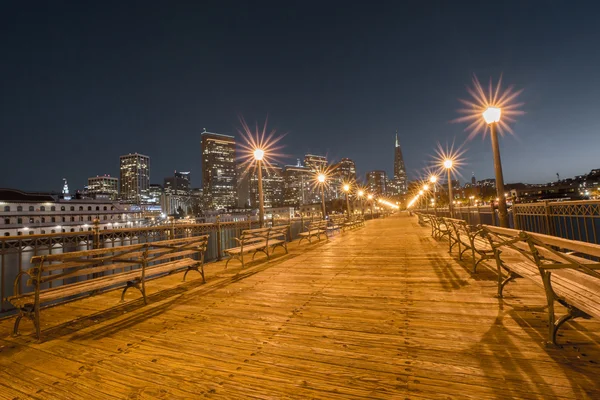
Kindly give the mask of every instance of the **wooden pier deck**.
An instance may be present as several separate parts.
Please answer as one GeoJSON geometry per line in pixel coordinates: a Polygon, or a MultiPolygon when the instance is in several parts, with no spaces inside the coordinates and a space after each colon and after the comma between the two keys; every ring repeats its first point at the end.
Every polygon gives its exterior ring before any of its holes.
{"type": "MultiPolygon", "coordinates": [[[[325,399],[395,399],[600,398],[600,325],[599,321],[570,321],[561,331],[562,349],[546,348],[542,343],[546,334],[545,296],[540,289],[521,280],[507,286],[505,299],[494,299],[496,274],[484,268],[474,276],[447,251],[447,243],[433,241],[427,228],[420,227],[414,218],[403,215],[367,222],[367,227],[335,236],[329,242],[290,244],[290,255],[282,255],[267,263],[254,263],[242,271],[235,261],[224,271],[224,262],[207,265],[208,283],[203,285],[199,279],[180,285],[181,273],[148,283],[150,302],[147,307],[136,301],[118,306],[119,293],[115,291],[43,310],[44,342],[38,345],[30,334],[33,326],[27,321],[22,322],[23,337],[11,338],[12,319],[0,320],[0,399],[205,398],[244,399],[312,398],[325,399]]],[[[127,297],[135,300],[137,293],[129,290],[127,297]]]]}

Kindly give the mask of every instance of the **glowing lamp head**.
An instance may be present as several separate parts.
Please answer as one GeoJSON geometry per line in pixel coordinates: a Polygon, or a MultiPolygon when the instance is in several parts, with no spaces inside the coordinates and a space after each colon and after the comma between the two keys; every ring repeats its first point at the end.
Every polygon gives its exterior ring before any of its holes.
{"type": "Polygon", "coordinates": [[[343,185],[343,189],[346,193],[347,192],[350,190],[350,185],[346,184],[343,185]]]}
{"type": "Polygon", "coordinates": [[[424,192],[425,191],[429,190],[429,187],[426,183],[423,187],[424,192]]]}
{"type": "Polygon", "coordinates": [[[437,179],[437,177],[435,176],[431,176],[429,180],[431,183],[436,183],[437,179]]]}
{"type": "Polygon", "coordinates": [[[360,198],[361,197],[364,195],[364,191],[360,190],[359,190],[357,194],[360,198]]]}
{"type": "Polygon", "coordinates": [[[452,168],[453,164],[453,161],[450,159],[446,159],[443,164],[446,169],[448,169],[452,168]]]}
{"type": "Polygon", "coordinates": [[[501,117],[501,108],[495,107],[488,107],[482,114],[484,119],[488,125],[489,124],[499,122],[501,117]]]}
{"type": "Polygon", "coordinates": [[[423,190],[420,190],[419,193],[419,195],[423,195],[423,190]]]}
{"type": "Polygon", "coordinates": [[[317,177],[318,182],[320,183],[324,183],[326,179],[326,178],[325,174],[320,173],[317,177]]]}
{"type": "Polygon", "coordinates": [[[263,160],[265,152],[263,149],[258,148],[256,149],[255,149],[253,153],[255,160],[259,161],[263,160]]]}
{"type": "Polygon", "coordinates": [[[368,197],[369,200],[372,200],[373,199],[373,195],[371,194],[369,194],[368,197]]]}

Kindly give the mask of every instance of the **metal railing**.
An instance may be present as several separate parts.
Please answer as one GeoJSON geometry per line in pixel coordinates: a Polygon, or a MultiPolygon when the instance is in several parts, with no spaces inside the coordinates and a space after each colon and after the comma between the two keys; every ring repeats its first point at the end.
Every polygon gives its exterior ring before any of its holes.
{"type": "MultiPolygon", "coordinates": [[[[209,234],[209,238],[205,261],[221,260],[225,249],[235,247],[234,237],[240,236],[242,230],[259,227],[259,222],[255,219],[248,219],[244,221],[207,223],[181,224],[174,224],[159,226],[103,230],[95,229],[90,231],[4,237],[0,237],[0,317],[13,308],[5,299],[13,294],[13,284],[18,273],[34,266],[29,262],[33,256],[114,247],[209,234]]],[[[290,224],[289,240],[295,240],[308,222],[320,219],[319,216],[282,219],[272,219],[267,221],[267,226],[290,224]]],[[[371,219],[370,215],[365,214],[365,219],[371,219]]],[[[84,276],[82,280],[88,279],[84,276]]]]}
{"type": "MultiPolygon", "coordinates": [[[[595,200],[583,201],[542,202],[513,204],[509,211],[509,224],[511,228],[550,235],[568,239],[600,244],[600,200],[595,200]]],[[[485,224],[498,225],[498,211],[490,206],[454,207],[454,218],[461,219],[472,225],[485,224]]],[[[448,208],[437,208],[437,216],[450,217],[448,208]]],[[[422,209],[417,211],[435,215],[436,210],[431,208],[426,210],[422,209]]]]}

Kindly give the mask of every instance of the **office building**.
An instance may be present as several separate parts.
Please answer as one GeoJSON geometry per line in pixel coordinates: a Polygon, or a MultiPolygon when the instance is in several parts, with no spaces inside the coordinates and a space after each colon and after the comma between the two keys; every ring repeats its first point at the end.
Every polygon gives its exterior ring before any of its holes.
{"type": "Polygon", "coordinates": [[[209,209],[218,210],[236,207],[237,203],[236,145],[234,137],[215,133],[207,132],[205,129],[202,135],[202,166],[203,188],[204,198],[209,209]]]}
{"type": "Polygon", "coordinates": [[[140,203],[142,199],[142,195],[149,189],[150,183],[150,157],[141,154],[135,153],[126,155],[120,156],[120,199],[129,202],[140,203]]]}
{"type": "Polygon", "coordinates": [[[190,193],[191,172],[179,172],[175,171],[174,176],[165,178],[164,181],[164,189],[165,193],[176,195],[186,195],[190,193]]]}
{"type": "Polygon", "coordinates": [[[310,201],[311,195],[311,185],[313,181],[313,172],[308,168],[301,165],[299,161],[297,165],[286,165],[283,172],[284,184],[284,203],[286,206],[295,207],[306,204],[310,201]]]}
{"type": "Polygon", "coordinates": [[[366,176],[366,180],[367,188],[369,192],[377,195],[384,195],[387,193],[386,188],[386,184],[387,176],[385,171],[380,170],[373,171],[367,172],[366,176]]]}
{"type": "Polygon", "coordinates": [[[118,178],[108,175],[99,176],[93,177],[88,178],[87,192],[87,196],[93,199],[98,199],[117,200],[119,187],[118,184],[118,178]]]}

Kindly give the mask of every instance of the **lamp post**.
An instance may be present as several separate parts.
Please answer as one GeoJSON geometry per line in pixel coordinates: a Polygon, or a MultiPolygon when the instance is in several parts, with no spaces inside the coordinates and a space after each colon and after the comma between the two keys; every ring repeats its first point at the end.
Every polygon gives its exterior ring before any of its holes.
{"type": "Polygon", "coordinates": [[[371,194],[368,195],[368,200],[370,201],[371,217],[371,219],[374,219],[373,204],[374,200],[373,199],[373,195],[371,194]]]}
{"type": "MultiPolygon", "coordinates": [[[[428,198],[425,194],[424,200],[426,207],[426,211],[428,211],[428,198]]],[[[429,187],[426,183],[423,187],[423,190],[426,195],[427,191],[428,193],[429,187]]]]}
{"type": "Polygon", "coordinates": [[[349,197],[350,185],[348,184],[344,184],[343,186],[343,190],[345,193],[347,209],[347,214],[349,220],[350,218],[350,210],[349,197]]]}
{"type": "Polygon", "coordinates": [[[257,164],[258,185],[259,205],[259,215],[260,227],[263,228],[264,226],[264,199],[263,194],[262,171],[262,161],[265,154],[264,150],[257,148],[253,153],[254,158],[257,164]]]}
{"type": "Polygon", "coordinates": [[[450,159],[446,159],[443,164],[444,168],[445,168],[447,169],[448,179],[449,205],[449,209],[450,217],[453,218],[453,203],[452,185],[451,172],[453,165],[453,161],[450,159]]]}
{"type": "Polygon", "coordinates": [[[503,174],[498,140],[497,131],[497,124],[500,120],[501,114],[501,108],[489,106],[482,114],[485,121],[490,126],[490,134],[492,146],[495,172],[497,196],[498,198],[499,222],[501,227],[508,228],[508,215],[506,203],[503,174]]]}
{"type": "Polygon", "coordinates": [[[437,217],[437,205],[436,186],[437,178],[435,175],[431,175],[429,179],[433,187],[433,198],[435,199],[433,203],[434,209],[434,213],[437,217]]]}
{"type": "Polygon", "coordinates": [[[322,213],[324,221],[326,218],[326,210],[325,201],[324,190],[326,178],[326,174],[320,173],[317,177],[317,181],[319,182],[321,189],[322,209],[322,213]]]}
{"type": "Polygon", "coordinates": [[[360,201],[361,215],[364,216],[364,212],[363,201],[364,192],[363,190],[359,190],[357,193],[357,197],[358,197],[360,201]]]}

